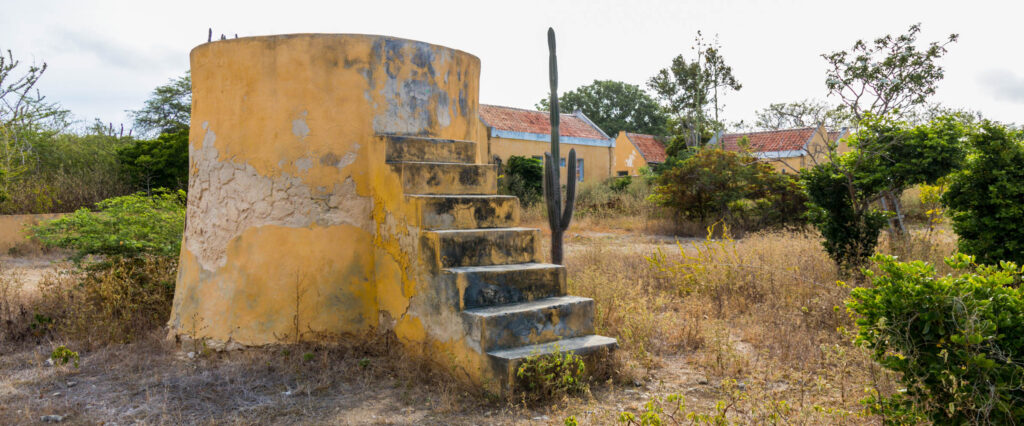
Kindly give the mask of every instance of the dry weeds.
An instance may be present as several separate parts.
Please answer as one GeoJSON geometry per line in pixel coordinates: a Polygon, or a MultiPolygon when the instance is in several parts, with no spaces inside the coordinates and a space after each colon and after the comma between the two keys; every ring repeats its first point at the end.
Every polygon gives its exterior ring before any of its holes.
{"type": "MultiPolygon", "coordinates": [[[[688,411],[711,416],[722,413],[728,420],[742,423],[859,424],[879,421],[863,416],[859,402],[869,391],[894,392],[894,381],[849,341],[851,320],[843,306],[850,285],[838,283],[835,268],[822,251],[817,234],[809,232],[757,233],[740,239],[682,240],[621,229],[622,218],[597,218],[578,221],[566,242],[570,293],[595,298],[597,332],[617,337],[621,345],[611,364],[616,380],[591,384],[590,396],[556,402],[550,407],[528,408],[514,400],[492,399],[458,384],[441,368],[404,355],[393,341],[380,337],[358,344],[296,345],[218,353],[200,353],[193,360],[165,340],[161,329],[132,344],[113,344],[86,351],[80,342],[50,336],[13,345],[0,340],[0,424],[36,423],[43,414],[69,415],[74,423],[137,423],[514,424],[535,423],[558,424],[571,414],[582,424],[615,424],[621,411],[641,412],[647,402],[682,393],[688,411]],[[44,360],[59,343],[82,352],[81,367],[47,367],[44,360]]],[[[879,245],[904,258],[938,261],[956,245],[950,233],[918,233],[906,243],[879,245]]]]}

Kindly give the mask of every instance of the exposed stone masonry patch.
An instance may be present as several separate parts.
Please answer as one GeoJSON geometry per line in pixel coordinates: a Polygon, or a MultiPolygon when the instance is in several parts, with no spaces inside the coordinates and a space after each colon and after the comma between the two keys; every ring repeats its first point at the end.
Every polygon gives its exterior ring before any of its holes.
{"type": "MultiPolygon", "coordinates": [[[[200,149],[189,147],[194,169],[189,182],[187,220],[185,235],[186,246],[197,258],[203,269],[212,271],[224,266],[227,260],[227,247],[231,240],[250,228],[271,225],[294,227],[346,225],[356,226],[368,232],[373,232],[373,198],[357,196],[355,182],[350,177],[330,187],[313,191],[297,177],[284,173],[279,177],[262,176],[251,165],[229,161],[218,161],[215,133],[204,123],[205,134],[200,149]]],[[[354,153],[348,153],[342,160],[354,158],[354,153]]],[[[337,166],[344,167],[346,161],[339,161],[337,166]]]]}

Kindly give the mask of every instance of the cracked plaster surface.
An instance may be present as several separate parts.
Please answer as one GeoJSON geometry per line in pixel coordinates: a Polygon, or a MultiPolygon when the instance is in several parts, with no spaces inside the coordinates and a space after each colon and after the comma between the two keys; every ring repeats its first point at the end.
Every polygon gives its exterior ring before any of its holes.
{"type": "MultiPolygon", "coordinates": [[[[190,148],[190,157],[194,163],[193,175],[189,182],[187,218],[185,245],[197,258],[203,270],[214,271],[227,263],[227,245],[249,228],[271,225],[295,227],[351,225],[369,232],[373,231],[372,211],[373,203],[372,198],[357,195],[355,183],[350,177],[332,187],[313,191],[299,178],[283,172],[280,177],[261,176],[251,165],[229,161],[218,161],[215,133],[204,123],[205,134],[200,149],[190,148]]],[[[305,163],[300,159],[298,166],[301,171],[305,163]]],[[[348,153],[353,157],[346,165],[354,161],[355,153],[348,153]]],[[[343,168],[344,160],[336,165],[343,168]]]]}

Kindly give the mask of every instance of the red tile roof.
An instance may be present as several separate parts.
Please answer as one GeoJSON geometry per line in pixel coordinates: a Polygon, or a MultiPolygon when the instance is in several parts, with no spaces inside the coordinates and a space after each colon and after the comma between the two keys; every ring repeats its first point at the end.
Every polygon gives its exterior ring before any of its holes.
{"type": "Polygon", "coordinates": [[[658,141],[654,135],[630,133],[626,132],[626,136],[633,144],[648,163],[664,163],[667,158],[665,146],[662,142],[658,141]]]}
{"type": "Polygon", "coordinates": [[[730,151],[739,151],[739,140],[745,136],[749,138],[749,149],[754,152],[794,151],[804,149],[805,144],[808,142],[817,129],[812,127],[805,128],[758,132],[744,133],[728,133],[723,135],[721,140],[724,142],[724,149],[730,151]]]}
{"type": "MultiPolygon", "coordinates": [[[[522,109],[500,106],[480,104],[479,109],[479,115],[485,124],[499,130],[549,135],[551,133],[550,116],[548,112],[522,109]]],[[[573,114],[560,114],[559,134],[562,136],[606,140],[610,139],[596,127],[581,117],[573,114]]]]}

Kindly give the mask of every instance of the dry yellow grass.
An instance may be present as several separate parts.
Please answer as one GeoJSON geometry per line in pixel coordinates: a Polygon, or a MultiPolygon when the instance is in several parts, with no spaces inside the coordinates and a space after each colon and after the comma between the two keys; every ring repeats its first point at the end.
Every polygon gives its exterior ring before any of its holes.
{"type": "MultiPolygon", "coordinates": [[[[854,346],[847,330],[853,323],[844,306],[851,284],[840,282],[836,268],[821,247],[819,236],[812,232],[763,232],[736,240],[726,239],[695,241],[646,251],[633,245],[599,242],[568,258],[570,292],[596,299],[598,332],[618,337],[625,360],[624,374],[638,374],[645,383],[659,383],[651,397],[680,393],[690,398],[689,410],[710,415],[716,413],[715,402],[729,407],[727,419],[745,422],[846,423],[855,424],[878,420],[864,418],[859,401],[870,392],[890,393],[895,391],[893,378],[879,368],[862,348],[854,346]],[[690,377],[675,375],[664,376],[667,369],[688,369],[690,377]],[[711,386],[693,386],[692,377],[711,386]]],[[[946,234],[930,235],[918,231],[908,241],[891,245],[885,238],[881,247],[906,258],[937,262],[953,251],[954,241],[946,234]]]]}
{"type": "MultiPolygon", "coordinates": [[[[630,218],[598,217],[578,220],[568,234],[566,252],[570,293],[595,298],[597,332],[619,338],[620,348],[614,355],[617,381],[592,383],[588,397],[558,401],[547,407],[526,407],[516,401],[489,399],[450,380],[443,370],[403,356],[386,338],[359,345],[286,346],[233,353],[205,354],[192,361],[162,339],[158,328],[149,339],[127,345],[109,345],[86,351],[82,343],[57,335],[18,346],[0,345],[0,423],[30,423],[45,414],[70,414],[80,422],[291,423],[416,423],[497,424],[540,423],[559,424],[571,414],[582,424],[615,424],[621,411],[640,413],[648,401],[657,400],[671,412],[666,396],[679,393],[685,397],[685,411],[740,423],[859,424],[879,421],[862,415],[859,401],[869,391],[894,392],[894,381],[850,341],[851,320],[843,305],[850,286],[841,283],[815,232],[765,232],[733,240],[674,239],[623,228],[630,218]],[[82,368],[42,366],[48,352],[59,343],[82,352],[82,368]],[[81,382],[78,388],[67,388],[67,381],[81,382]],[[62,397],[38,397],[62,391],[62,397]]],[[[904,258],[938,262],[952,251],[956,241],[947,230],[941,233],[916,232],[908,243],[890,244],[885,236],[879,247],[904,258]]]]}

